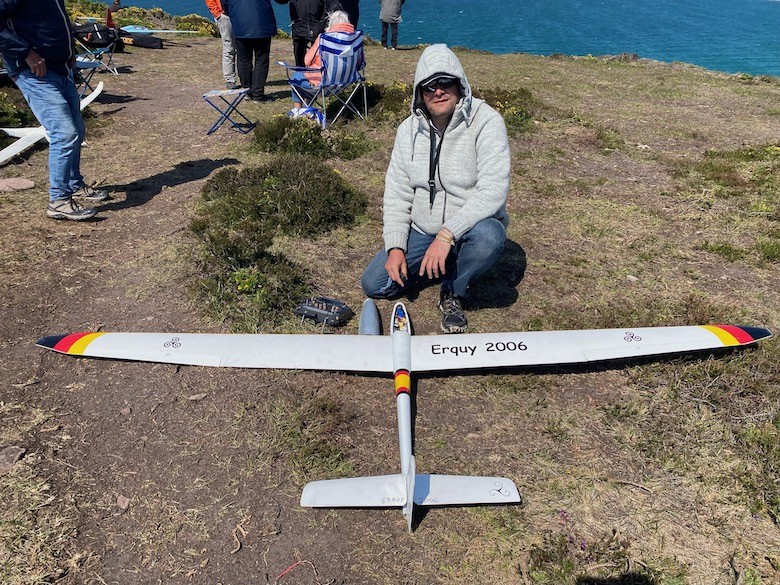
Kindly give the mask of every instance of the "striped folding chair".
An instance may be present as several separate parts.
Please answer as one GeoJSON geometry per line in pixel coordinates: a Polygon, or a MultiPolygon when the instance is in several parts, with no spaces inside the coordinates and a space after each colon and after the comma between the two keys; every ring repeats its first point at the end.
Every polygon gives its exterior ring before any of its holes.
{"type": "Polygon", "coordinates": [[[287,68],[288,80],[292,90],[306,108],[318,108],[323,114],[321,123],[324,128],[329,122],[334,122],[347,110],[362,119],[367,117],[366,79],[364,74],[365,64],[363,45],[363,31],[356,31],[352,33],[344,33],[338,32],[324,33],[320,36],[319,51],[322,63],[321,69],[294,67],[282,62],[278,63],[287,68]],[[306,72],[321,72],[322,80],[319,85],[312,85],[305,77],[306,72]],[[331,121],[327,117],[329,97],[338,103],[338,111],[331,121]],[[362,92],[362,111],[357,102],[362,92]]]}

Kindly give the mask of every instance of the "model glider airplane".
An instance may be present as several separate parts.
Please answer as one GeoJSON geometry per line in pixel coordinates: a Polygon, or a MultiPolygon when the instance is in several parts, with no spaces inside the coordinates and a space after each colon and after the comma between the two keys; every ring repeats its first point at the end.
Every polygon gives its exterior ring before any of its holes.
{"type": "Polygon", "coordinates": [[[401,474],[316,481],[304,486],[300,505],[310,507],[400,507],[411,531],[414,505],[429,506],[519,503],[520,496],[514,483],[508,478],[417,474],[412,447],[410,392],[412,372],[437,372],[547,365],[572,364],[719,349],[753,344],[773,335],[765,328],[725,325],[688,326],[540,332],[412,336],[409,318],[405,307],[401,302],[394,306],[389,336],[381,336],[378,311],[372,300],[366,300],[361,313],[358,335],[131,333],[88,332],[46,337],[36,342],[39,346],[70,355],[202,366],[295,369],[393,373],[395,382],[401,474]]]}
{"type": "MultiPolygon", "coordinates": [[[[37,127],[21,128],[0,128],[3,132],[12,137],[19,139],[4,149],[0,151],[0,164],[3,164],[30,148],[40,140],[43,139],[50,141],[48,133],[42,125],[37,127]]],[[[90,104],[100,95],[103,90],[104,85],[102,80],[93,91],[79,102],[81,111],[90,104]]]]}

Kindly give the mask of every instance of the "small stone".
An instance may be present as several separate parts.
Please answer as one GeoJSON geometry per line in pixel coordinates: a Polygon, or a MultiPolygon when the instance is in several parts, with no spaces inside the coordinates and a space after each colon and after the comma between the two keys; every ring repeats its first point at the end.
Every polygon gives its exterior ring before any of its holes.
{"type": "Polygon", "coordinates": [[[32,188],[36,185],[32,180],[16,177],[18,178],[6,178],[0,179],[0,191],[6,191],[23,190],[32,188]]]}
{"type": "Polygon", "coordinates": [[[130,499],[122,495],[118,495],[116,499],[116,504],[123,512],[127,510],[129,508],[130,500],[130,499]]]}
{"type": "Polygon", "coordinates": [[[628,275],[626,278],[628,281],[634,283],[639,281],[639,278],[635,276],[631,275],[628,275]]]}
{"type": "Polygon", "coordinates": [[[26,452],[26,449],[16,446],[7,446],[0,449],[0,474],[6,474],[10,472],[13,467],[23,456],[26,452]]]}
{"type": "Polygon", "coordinates": [[[130,415],[132,411],[131,407],[129,406],[125,406],[120,412],[121,415],[126,416],[130,415]]]}
{"type": "Polygon", "coordinates": [[[188,396],[188,400],[193,401],[198,401],[204,399],[207,395],[207,393],[199,393],[201,394],[196,394],[188,396]]]}

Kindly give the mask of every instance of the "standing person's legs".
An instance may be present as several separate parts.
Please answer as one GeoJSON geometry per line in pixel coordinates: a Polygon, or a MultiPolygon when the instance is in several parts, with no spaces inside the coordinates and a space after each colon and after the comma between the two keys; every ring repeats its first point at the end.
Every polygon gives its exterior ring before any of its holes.
{"type": "Polygon", "coordinates": [[[390,24],[391,30],[391,45],[393,49],[397,49],[398,33],[398,23],[392,23],[390,24]]]}
{"type": "Polygon", "coordinates": [[[253,70],[253,51],[250,44],[252,39],[234,38],[237,61],[237,71],[241,86],[245,88],[250,88],[252,84],[253,70]]]}
{"type": "Polygon", "coordinates": [[[43,77],[37,77],[30,72],[21,72],[15,81],[37,119],[49,134],[50,141],[49,156],[49,196],[50,202],[48,212],[51,217],[70,219],[86,219],[95,215],[96,209],[84,209],[72,203],[72,193],[84,183],[79,170],[81,144],[84,137],[84,123],[80,111],[78,94],[72,81],[68,77],[59,75],[50,71],[43,77]],[[68,208],[62,208],[62,213],[52,213],[53,208],[61,209],[62,204],[68,208]]]}
{"type": "Polygon", "coordinates": [[[381,23],[381,45],[385,48],[389,47],[388,46],[387,42],[388,30],[388,23],[387,23],[383,21],[381,23]]]}
{"type": "Polygon", "coordinates": [[[264,99],[264,87],[268,76],[271,44],[271,37],[266,38],[252,39],[254,56],[254,68],[252,76],[250,95],[253,100],[260,100],[264,99]]]}
{"type": "Polygon", "coordinates": [[[293,48],[295,63],[295,67],[305,67],[305,56],[310,44],[309,39],[304,37],[293,37],[293,48]]]}
{"type": "Polygon", "coordinates": [[[236,85],[236,52],[233,41],[232,25],[228,15],[224,14],[217,19],[217,23],[222,41],[222,66],[223,76],[228,87],[236,85]]]}
{"type": "Polygon", "coordinates": [[[80,155],[80,146],[83,139],[83,120],[77,104],[76,109],[78,113],[75,120],[72,107],[64,93],[64,89],[69,82],[78,103],[78,97],[74,85],[68,78],[49,72],[43,77],[37,77],[30,72],[21,72],[16,82],[35,116],[48,133],[51,140],[49,151],[49,176],[50,183],[49,192],[51,201],[71,199],[73,191],[69,185],[73,169],[77,169],[80,155]]]}

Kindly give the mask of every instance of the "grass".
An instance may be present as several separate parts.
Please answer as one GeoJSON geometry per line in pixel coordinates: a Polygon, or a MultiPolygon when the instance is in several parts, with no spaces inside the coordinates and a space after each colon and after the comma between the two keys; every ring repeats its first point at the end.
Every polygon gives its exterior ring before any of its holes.
{"type": "Polygon", "coordinates": [[[366,206],[366,197],[350,186],[334,171],[321,163],[301,155],[288,155],[279,157],[265,166],[240,169],[230,168],[219,171],[204,186],[202,197],[190,228],[202,243],[198,259],[201,276],[197,289],[212,314],[221,319],[226,319],[239,331],[256,331],[260,323],[278,323],[289,315],[293,308],[312,292],[307,270],[272,248],[276,236],[301,236],[326,233],[339,226],[350,225],[366,206]]]}
{"type": "MultiPolygon", "coordinates": [[[[136,374],[114,382],[122,397],[101,392],[97,405],[110,414],[131,389],[149,400],[133,407],[132,432],[158,443],[153,470],[140,454],[126,485],[137,485],[128,513],[106,523],[105,472],[96,485],[76,484],[81,535],[67,531],[76,515],[40,465],[28,480],[18,466],[15,507],[31,541],[14,549],[14,579],[57,577],[86,582],[74,567],[85,561],[73,543],[108,552],[98,562],[107,580],[131,580],[124,559],[151,580],[240,581],[248,551],[272,577],[300,557],[315,560],[323,581],[386,582],[477,582],[592,585],[777,583],[780,565],[776,551],[778,503],[778,351],[771,340],[755,350],[631,365],[419,379],[414,446],[421,472],[504,475],[516,481],[525,501],[521,507],[431,509],[410,536],[396,511],[297,510],[300,484],[309,479],[390,472],[397,458],[391,396],[381,393],[385,380],[282,372],[242,373],[155,365],[148,380],[136,374]],[[231,555],[233,524],[251,513],[259,527],[278,517],[282,538],[261,539],[275,528],[250,530],[244,551],[231,555]],[[185,399],[203,387],[210,392],[201,402],[185,399]]],[[[489,303],[468,313],[474,332],[730,322],[777,326],[777,273],[772,249],[778,238],[774,151],[777,85],[659,64],[605,63],[596,59],[545,59],[526,55],[492,56],[463,52],[460,56],[476,87],[505,87],[521,129],[511,137],[514,171],[509,200],[511,245],[479,292],[489,303]]],[[[373,149],[352,158],[334,153],[279,163],[279,142],[268,151],[245,148],[237,135],[230,150],[242,167],[214,175],[195,207],[194,234],[178,235],[188,204],[166,217],[155,207],[193,192],[176,184],[150,205],[111,216],[126,238],[90,225],[90,247],[109,237],[132,246],[158,225],[171,249],[180,250],[197,238],[197,270],[213,313],[228,320],[218,327],[247,331],[274,329],[273,320],[316,283],[334,296],[359,301],[358,277],[379,243],[384,172],[397,122],[407,115],[416,51],[385,53],[367,48],[372,79],[386,80],[366,122],[351,121],[332,130],[369,141],[373,149]],[[144,221],[141,237],[122,223],[129,216],[144,221]],[[318,207],[322,184],[330,195],[324,218],[318,207]]],[[[148,274],[139,262],[114,268],[108,260],[100,269],[112,288],[100,288],[85,309],[109,306],[116,289],[137,291],[134,314],[117,312],[116,325],[141,326],[132,319],[154,302],[169,308],[177,280],[148,292],[148,274]]],[[[435,287],[411,300],[417,333],[438,331],[435,287]]],[[[220,73],[188,70],[195,45],[175,63],[176,48],[165,52],[171,71],[206,83],[220,73]]],[[[36,250],[39,233],[19,239],[36,220],[28,213],[8,238],[9,245],[36,250]]],[[[146,174],[117,149],[91,158],[119,165],[129,180],[146,174]]],[[[81,362],[98,385],[111,380],[114,364],[81,362]]],[[[224,143],[209,142],[197,132],[204,158],[224,156],[224,143]]],[[[272,121],[274,104],[249,104],[251,114],[272,121]]],[[[25,425],[41,444],[49,444],[33,412],[25,425]]],[[[19,541],[5,524],[0,543],[19,541]]],[[[191,124],[192,113],[182,108],[176,120],[191,124]]],[[[86,426],[90,420],[75,407],[71,416],[86,426]]],[[[216,40],[199,54],[218,55],[216,40]]],[[[126,87],[142,79],[140,66],[126,87]]],[[[14,416],[0,429],[15,429],[14,416]]]]}

